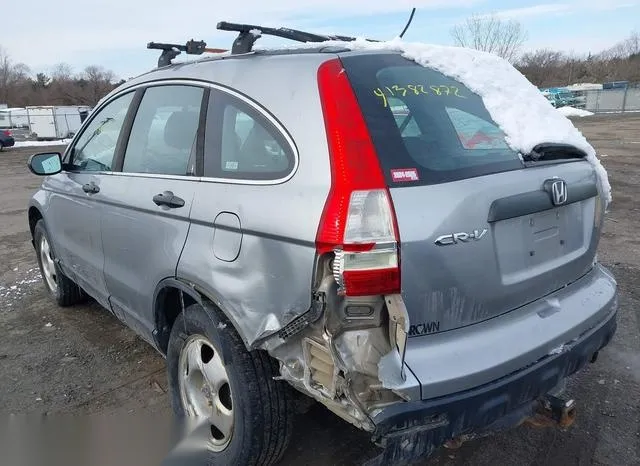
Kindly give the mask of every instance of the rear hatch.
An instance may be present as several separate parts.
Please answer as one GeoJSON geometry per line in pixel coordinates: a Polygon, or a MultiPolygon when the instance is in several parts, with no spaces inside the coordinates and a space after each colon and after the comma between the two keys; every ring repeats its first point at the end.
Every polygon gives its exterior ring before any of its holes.
{"type": "MultiPolygon", "coordinates": [[[[601,214],[595,171],[580,153],[570,147],[541,146],[538,154],[521,156],[506,144],[504,134],[491,118],[480,97],[455,80],[393,53],[344,54],[341,59],[359,102],[389,186],[399,228],[402,294],[411,320],[410,337],[418,337],[460,328],[504,314],[547,295],[584,275],[592,267],[597,247],[601,214]]],[[[514,101],[515,106],[527,103],[514,101]]]]}

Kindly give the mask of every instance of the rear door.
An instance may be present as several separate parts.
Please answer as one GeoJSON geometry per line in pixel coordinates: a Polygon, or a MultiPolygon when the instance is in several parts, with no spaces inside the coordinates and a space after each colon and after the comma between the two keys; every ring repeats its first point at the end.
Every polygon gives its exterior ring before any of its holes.
{"type": "Polygon", "coordinates": [[[317,186],[302,176],[296,184],[297,148],[282,125],[265,109],[248,97],[226,89],[212,89],[207,115],[207,125],[202,182],[198,184],[191,215],[192,224],[178,270],[178,276],[194,284],[219,303],[249,345],[279,329],[298,315],[308,310],[310,303],[309,285],[312,278],[318,213],[311,203],[302,200],[317,191],[317,186]]]}
{"type": "Polygon", "coordinates": [[[104,274],[113,312],[150,341],[154,326],[153,299],[156,286],[163,279],[175,276],[176,267],[189,230],[189,214],[198,180],[195,176],[195,156],[199,149],[198,138],[203,100],[209,91],[191,84],[153,85],[145,90],[132,123],[131,131],[126,148],[117,164],[118,170],[103,185],[102,191],[106,199],[102,219],[102,233],[105,257],[104,274]]]}
{"type": "Polygon", "coordinates": [[[401,272],[402,292],[411,321],[410,338],[456,329],[504,314],[546,295],[579,278],[591,268],[597,247],[600,207],[594,170],[586,161],[573,158],[527,164],[505,143],[505,136],[491,118],[480,97],[455,80],[394,54],[345,55],[343,63],[357,95],[388,181],[398,223],[401,246],[401,272]]]}

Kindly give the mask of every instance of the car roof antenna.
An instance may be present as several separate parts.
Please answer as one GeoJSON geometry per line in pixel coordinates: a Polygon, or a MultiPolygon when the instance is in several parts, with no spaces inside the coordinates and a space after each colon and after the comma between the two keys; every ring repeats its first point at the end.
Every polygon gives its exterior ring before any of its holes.
{"type": "Polygon", "coordinates": [[[407,23],[402,31],[399,36],[401,38],[403,38],[404,35],[408,29],[414,17],[416,10],[416,8],[414,7],[411,12],[410,16],[407,23]]]}

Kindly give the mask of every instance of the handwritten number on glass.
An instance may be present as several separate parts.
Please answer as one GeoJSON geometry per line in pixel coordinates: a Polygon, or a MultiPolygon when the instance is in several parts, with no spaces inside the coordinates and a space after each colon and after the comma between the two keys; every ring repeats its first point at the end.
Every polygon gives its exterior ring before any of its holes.
{"type": "Polygon", "coordinates": [[[387,97],[383,90],[379,88],[375,88],[377,89],[374,89],[374,94],[380,98],[382,99],[383,104],[384,108],[388,106],[388,102],[387,97]]]}
{"type": "Polygon", "coordinates": [[[396,84],[382,88],[374,88],[373,93],[380,98],[384,107],[389,107],[388,96],[394,97],[397,96],[404,97],[408,95],[420,95],[427,96],[431,95],[438,96],[451,96],[461,98],[468,98],[460,93],[460,89],[456,86],[438,85],[432,85],[427,89],[425,89],[425,85],[411,84],[407,84],[405,87],[396,84]]]}

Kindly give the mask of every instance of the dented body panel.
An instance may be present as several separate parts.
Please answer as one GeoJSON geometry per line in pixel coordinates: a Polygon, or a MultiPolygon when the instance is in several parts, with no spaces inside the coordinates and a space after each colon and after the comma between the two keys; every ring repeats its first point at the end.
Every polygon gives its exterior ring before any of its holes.
{"type": "MultiPolygon", "coordinates": [[[[191,216],[192,225],[177,270],[178,278],[193,283],[222,309],[231,320],[248,347],[273,334],[311,308],[311,286],[315,255],[315,238],[324,202],[330,187],[329,164],[326,139],[316,82],[317,67],[328,57],[318,54],[309,54],[303,56],[253,57],[250,63],[238,60],[224,60],[188,68],[183,75],[222,84],[244,94],[250,102],[259,104],[262,112],[288,137],[298,163],[289,179],[273,182],[219,180],[203,177],[197,185],[191,216]],[[255,86],[255,76],[247,68],[260,69],[260,78],[266,82],[278,82],[277,86],[255,86]],[[237,219],[232,225],[217,217],[222,213],[234,215],[237,219]],[[268,61],[270,66],[263,66],[262,61],[268,61]]],[[[157,80],[182,74],[179,68],[158,72],[157,80]]]]}

